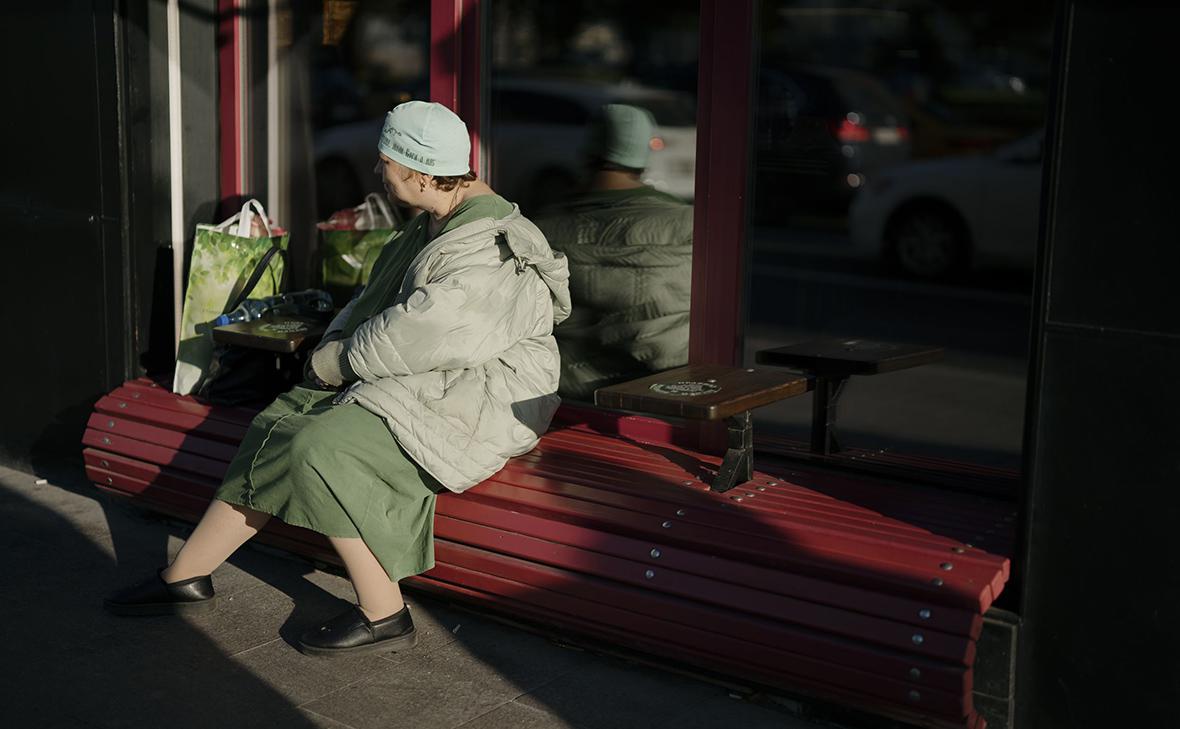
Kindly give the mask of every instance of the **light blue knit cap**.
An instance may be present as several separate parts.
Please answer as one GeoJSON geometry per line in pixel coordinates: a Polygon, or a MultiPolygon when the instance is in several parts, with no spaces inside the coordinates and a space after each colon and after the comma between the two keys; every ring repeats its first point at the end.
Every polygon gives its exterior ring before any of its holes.
{"type": "Polygon", "coordinates": [[[591,133],[591,154],[607,162],[633,169],[645,169],[651,153],[651,140],[655,134],[656,124],[653,115],[642,107],[623,104],[609,104],[602,107],[601,118],[591,133]]]}
{"type": "Polygon", "coordinates": [[[436,176],[451,176],[464,175],[470,171],[470,137],[465,123],[451,110],[439,103],[418,101],[408,101],[397,106],[387,113],[377,149],[386,156],[410,169],[436,176]]]}

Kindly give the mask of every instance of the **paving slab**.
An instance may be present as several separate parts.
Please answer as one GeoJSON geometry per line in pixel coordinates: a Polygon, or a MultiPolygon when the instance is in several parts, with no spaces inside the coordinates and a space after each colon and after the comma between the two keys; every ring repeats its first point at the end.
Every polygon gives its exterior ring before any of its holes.
{"type": "Polygon", "coordinates": [[[678,726],[683,729],[815,726],[781,711],[728,698],[726,689],[688,677],[558,645],[550,640],[424,594],[407,593],[420,639],[416,649],[342,659],[304,657],[294,647],[299,634],[343,610],[356,599],[350,583],[341,574],[314,569],[312,563],[246,547],[213,574],[220,602],[217,612],[189,617],[119,618],[101,611],[101,599],[109,591],[148,576],[178,551],[191,528],[99,492],[80,477],[63,485],[39,484],[31,474],[0,468],[0,511],[5,515],[0,544],[8,558],[0,575],[0,638],[4,643],[0,680],[6,698],[4,726],[192,729],[274,727],[289,729],[457,729],[541,729],[678,726]]]}

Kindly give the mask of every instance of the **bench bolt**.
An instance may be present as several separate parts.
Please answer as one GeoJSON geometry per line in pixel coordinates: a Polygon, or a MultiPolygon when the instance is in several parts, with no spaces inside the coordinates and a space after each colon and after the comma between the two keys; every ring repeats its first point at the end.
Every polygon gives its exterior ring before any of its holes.
{"type": "Polygon", "coordinates": [[[673,522],[669,521],[665,521],[661,524],[662,528],[671,528],[673,522]]]}
{"type": "Polygon", "coordinates": [[[687,512],[683,509],[679,509],[675,512],[677,516],[685,516],[687,512]]]}
{"type": "Polygon", "coordinates": [[[910,668],[909,675],[912,680],[917,680],[921,678],[921,671],[916,667],[910,668]]]}
{"type": "Polygon", "coordinates": [[[111,420],[108,420],[107,427],[111,428],[115,427],[115,421],[111,420]]]}
{"type": "Polygon", "coordinates": [[[924,636],[919,633],[912,636],[912,642],[916,645],[920,645],[924,643],[924,636]]]}
{"type": "Polygon", "coordinates": [[[937,587],[943,586],[944,582],[941,578],[936,577],[931,580],[931,584],[937,587]]]}
{"type": "Polygon", "coordinates": [[[654,578],[655,574],[655,572],[654,571],[649,569],[645,571],[645,578],[650,580],[654,578]]]}
{"type": "Polygon", "coordinates": [[[931,611],[928,609],[921,609],[918,614],[921,620],[929,620],[932,615],[931,611]]]}
{"type": "Polygon", "coordinates": [[[121,402],[117,405],[120,409],[124,409],[128,406],[126,402],[121,402]]]}
{"type": "Polygon", "coordinates": [[[949,571],[953,569],[953,564],[949,562],[943,562],[940,566],[941,569],[945,571],[949,571]]]}
{"type": "Polygon", "coordinates": [[[953,550],[952,551],[958,554],[962,554],[966,552],[966,549],[962,547],[955,547],[951,549],[953,550]]]}
{"type": "Polygon", "coordinates": [[[654,559],[661,557],[661,551],[657,548],[653,548],[650,552],[650,556],[654,559]]]}
{"type": "Polygon", "coordinates": [[[915,690],[909,692],[908,696],[911,701],[916,702],[920,701],[921,697],[921,693],[915,690]]]}

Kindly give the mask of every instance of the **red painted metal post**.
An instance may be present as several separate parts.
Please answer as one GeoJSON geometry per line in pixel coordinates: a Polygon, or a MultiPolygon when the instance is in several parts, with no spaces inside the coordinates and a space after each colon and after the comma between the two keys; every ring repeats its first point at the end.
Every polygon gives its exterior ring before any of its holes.
{"type": "Polygon", "coordinates": [[[753,45],[754,1],[729,2],[702,0],[701,7],[698,91],[697,156],[689,363],[739,365],[741,357],[742,304],[749,126],[751,106],[751,62],[753,45]]]}
{"type": "Polygon", "coordinates": [[[476,173],[480,173],[481,111],[481,15],[483,8],[482,0],[432,0],[430,24],[431,49],[430,54],[430,100],[446,105],[462,117],[467,124],[472,140],[471,167],[476,173]]]}
{"type": "Polygon", "coordinates": [[[242,47],[243,39],[240,16],[241,10],[239,0],[218,0],[218,83],[220,195],[223,201],[239,197],[244,193],[243,164],[244,140],[242,78],[242,47]]]}

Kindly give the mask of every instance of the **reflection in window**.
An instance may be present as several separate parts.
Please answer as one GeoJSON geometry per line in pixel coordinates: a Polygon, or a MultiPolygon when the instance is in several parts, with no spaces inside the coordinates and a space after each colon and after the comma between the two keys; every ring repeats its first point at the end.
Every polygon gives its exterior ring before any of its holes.
{"type": "MultiPolygon", "coordinates": [[[[1035,257],[1040,178],[1040,151],[1050,48],[1050,4],[966,11],[955,3],[824,3],[766,0],[762,3],[754,119],[746,362],[753,364],[757,350],[828,337],[938,345],[945,349],[945,361],[889,374],[851,378],[840,401],[837,431],[845,455],[890,460],[933,458],[993,467],[995,476],[1014,472],[1020,464],[1032,264],[1035,257]]],[[[807,448],[811,412],[809,396],[760,410],[759,427],[767,446],[807,448]]]]}
{"type": "Polygon", "coordinates": [[[562,356],[561,396],[590,401],[596,388],[687,363],[696,137],[697,2],[578,2],[557,4],[535,0],[505,0],[492,4],[492,67],[490,77],[490,167],[493,186],[539,225],[553,248],[569,258],[574,314],[555,331],[562,356]]]}
{"type": "Polygon", "coordinates": [[[376,144],[386,111],[404,101],[429,98],[428,60],[429,56],[428,0],[328,0],[308,5],[310,12],[305,27],[311,50],[311,118],[315,160],[316,208],[320,220],[326,220],[333,212],[360,204],[369,192],[381,192],[380,182],[372,171],[376,154],[376,144]]]}

